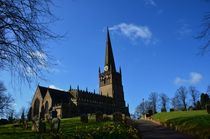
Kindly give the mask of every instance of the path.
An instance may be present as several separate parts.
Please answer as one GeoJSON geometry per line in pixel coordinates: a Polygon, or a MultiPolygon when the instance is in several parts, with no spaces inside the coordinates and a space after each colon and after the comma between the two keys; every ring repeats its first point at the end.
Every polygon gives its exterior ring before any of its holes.
{"type": "Polygon", "coordinates": [[[139,129],[142,135],[143,139],[193,139],[193,138],[182,134],[175,131],[171,129],[166,128],[162,126],[147,120],[141,120],[137,122],[139,123],[137,128],[139,129]]]}

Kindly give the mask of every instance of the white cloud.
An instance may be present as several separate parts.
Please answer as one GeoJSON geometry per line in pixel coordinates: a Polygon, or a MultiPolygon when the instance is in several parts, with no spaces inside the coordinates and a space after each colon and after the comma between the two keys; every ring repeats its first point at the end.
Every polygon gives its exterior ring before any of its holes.
{"type": "Polygon", "coordinates": [[[146,5],[150,5],[156,7],[157,7],[157,5],[154,0],[144,0],[144,1],[146,5]]]}
{"type": "Polygon", "coordinates": [[[192,72],[190,74],[190,82],[191,84],[195,84],[199,83],[202,79],[203,78],[201,74],[200,73],[192,72]]]}
{"type": "Polygon", "coordinates": [[[179,77],[176,77],[175,81],[173,82],[178,85],[183,84],[187,82],[188,81],[179,77]]]}
{"type": "Polygon", "coordinates": [[[26,67],[25,72],[27,76],[34,76],[35,74],[34,70],[30,67],[28,67],[30,66],[26,67]]]}
{"type": "Polygon", "coordinates": [[[31,52],[31,55],[37,58],[42,59],[46,59],[46,55],[44,53],[39,51],[34,51],[36,52],[31,52]]]}
{"type": "Polygon", "coordinates": [[[181,36],[186,36],[191,34],[192,30],[193,29],[191,29],[189,24],[182,24],[180,28],[178,30],[178,34],[181,36]]]}
{"type": "Polygon", "coordinates": [[[33,51],[35,52],[31,52],[31,57],[29,58],[36,58],[38,61],[38,65],[37,66],[41,69],[45,69],[46,71],[47,67],[47,62],[46,64],[47,60],[47,57],[45,53],[38,51],[33,51]]]}
{"type": "Polygon", "coordinates": [[[189,84],[194,84],[192,85],[199,83],[203,78],[203,76],[199,73],[195,72],[191,72],[189,75],[189,77],[190,78],[186,79],[180,77],[176,77],[176,80],[175,78],[174,82],[176,85],[189,84]]]}
{"type": "Polygon", "coordinates": [[[150,27],[145,26],[132,24],[121,23],[117,25],[115,25],[108,29],[121,33],[119,34],[121,34],[132,40],[139,39],[140,39],[147,43],[151,41],[152,37],[152,33],[149,28],[150,27]]]}

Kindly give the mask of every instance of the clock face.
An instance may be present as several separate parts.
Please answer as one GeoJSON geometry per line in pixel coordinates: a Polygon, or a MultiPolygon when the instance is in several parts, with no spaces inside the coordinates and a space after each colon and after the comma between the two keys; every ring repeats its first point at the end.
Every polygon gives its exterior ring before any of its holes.
{"type": "Polygon", "coordinates": [[[104,69],[104,71],[108,71],[108,66],[105,66],[104,69]]]}

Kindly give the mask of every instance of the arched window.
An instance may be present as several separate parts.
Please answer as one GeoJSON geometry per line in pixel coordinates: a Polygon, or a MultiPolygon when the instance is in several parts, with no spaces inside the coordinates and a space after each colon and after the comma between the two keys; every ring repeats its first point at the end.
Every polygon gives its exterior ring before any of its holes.
{"type": "Polygon", "coordinates": [[[39,111],[40,103],[39,99],[37,98],[34,103],[33,116],[39,115],[39,111]]]}
{"type": "Polygon", "coordinates": [[[49,109],[49,104],[47,100],[45,103],[45,113],[48,113],[49,109]]]}

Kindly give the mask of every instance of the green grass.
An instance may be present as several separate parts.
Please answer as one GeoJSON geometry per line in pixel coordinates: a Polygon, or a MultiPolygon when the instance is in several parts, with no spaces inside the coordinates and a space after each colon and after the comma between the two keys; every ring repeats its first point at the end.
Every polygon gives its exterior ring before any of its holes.
{"type": "Polygon", "coordinates": [[[158,121],[168,127],[169,127],[173,128],[181,132],[203,139],[208,138],[209,135],[210,137],[210,115],[205,111],[177,111],[173,112],[166,112],[158,113],[151,117],[155,120],[158,121]]]}
{"type": "MultiPolygon", "coordinates": [[[[108,138],[113,139],[117,138],[121,139],[134,138],[132,139],[138,138],[137,136],[137,132],[134,128],[128,127],[123,124],[117,124],[112,121],[100,122],[95,122],[95,118],[90,118],[88,122],[89,123],[81,123],[79,117],[75,117],[77,118],[72,118],[62,119],[61,122],[59,134],[55,134],[47,132],[48,133],[40,134],[31,131],[31,122],[29,129],[26,130],[21,127],[14,127],[13,124],[4,125],[0,125],[0,139],[37,139],[41,138],[48,139],[58,138],[67,139],[71,138],[86,139],[86,138],[91,139],[99,138],[101,139],[108,138]]],[[[49,132],[49,125],[47,125],[47,129],[49,132]]]]}

